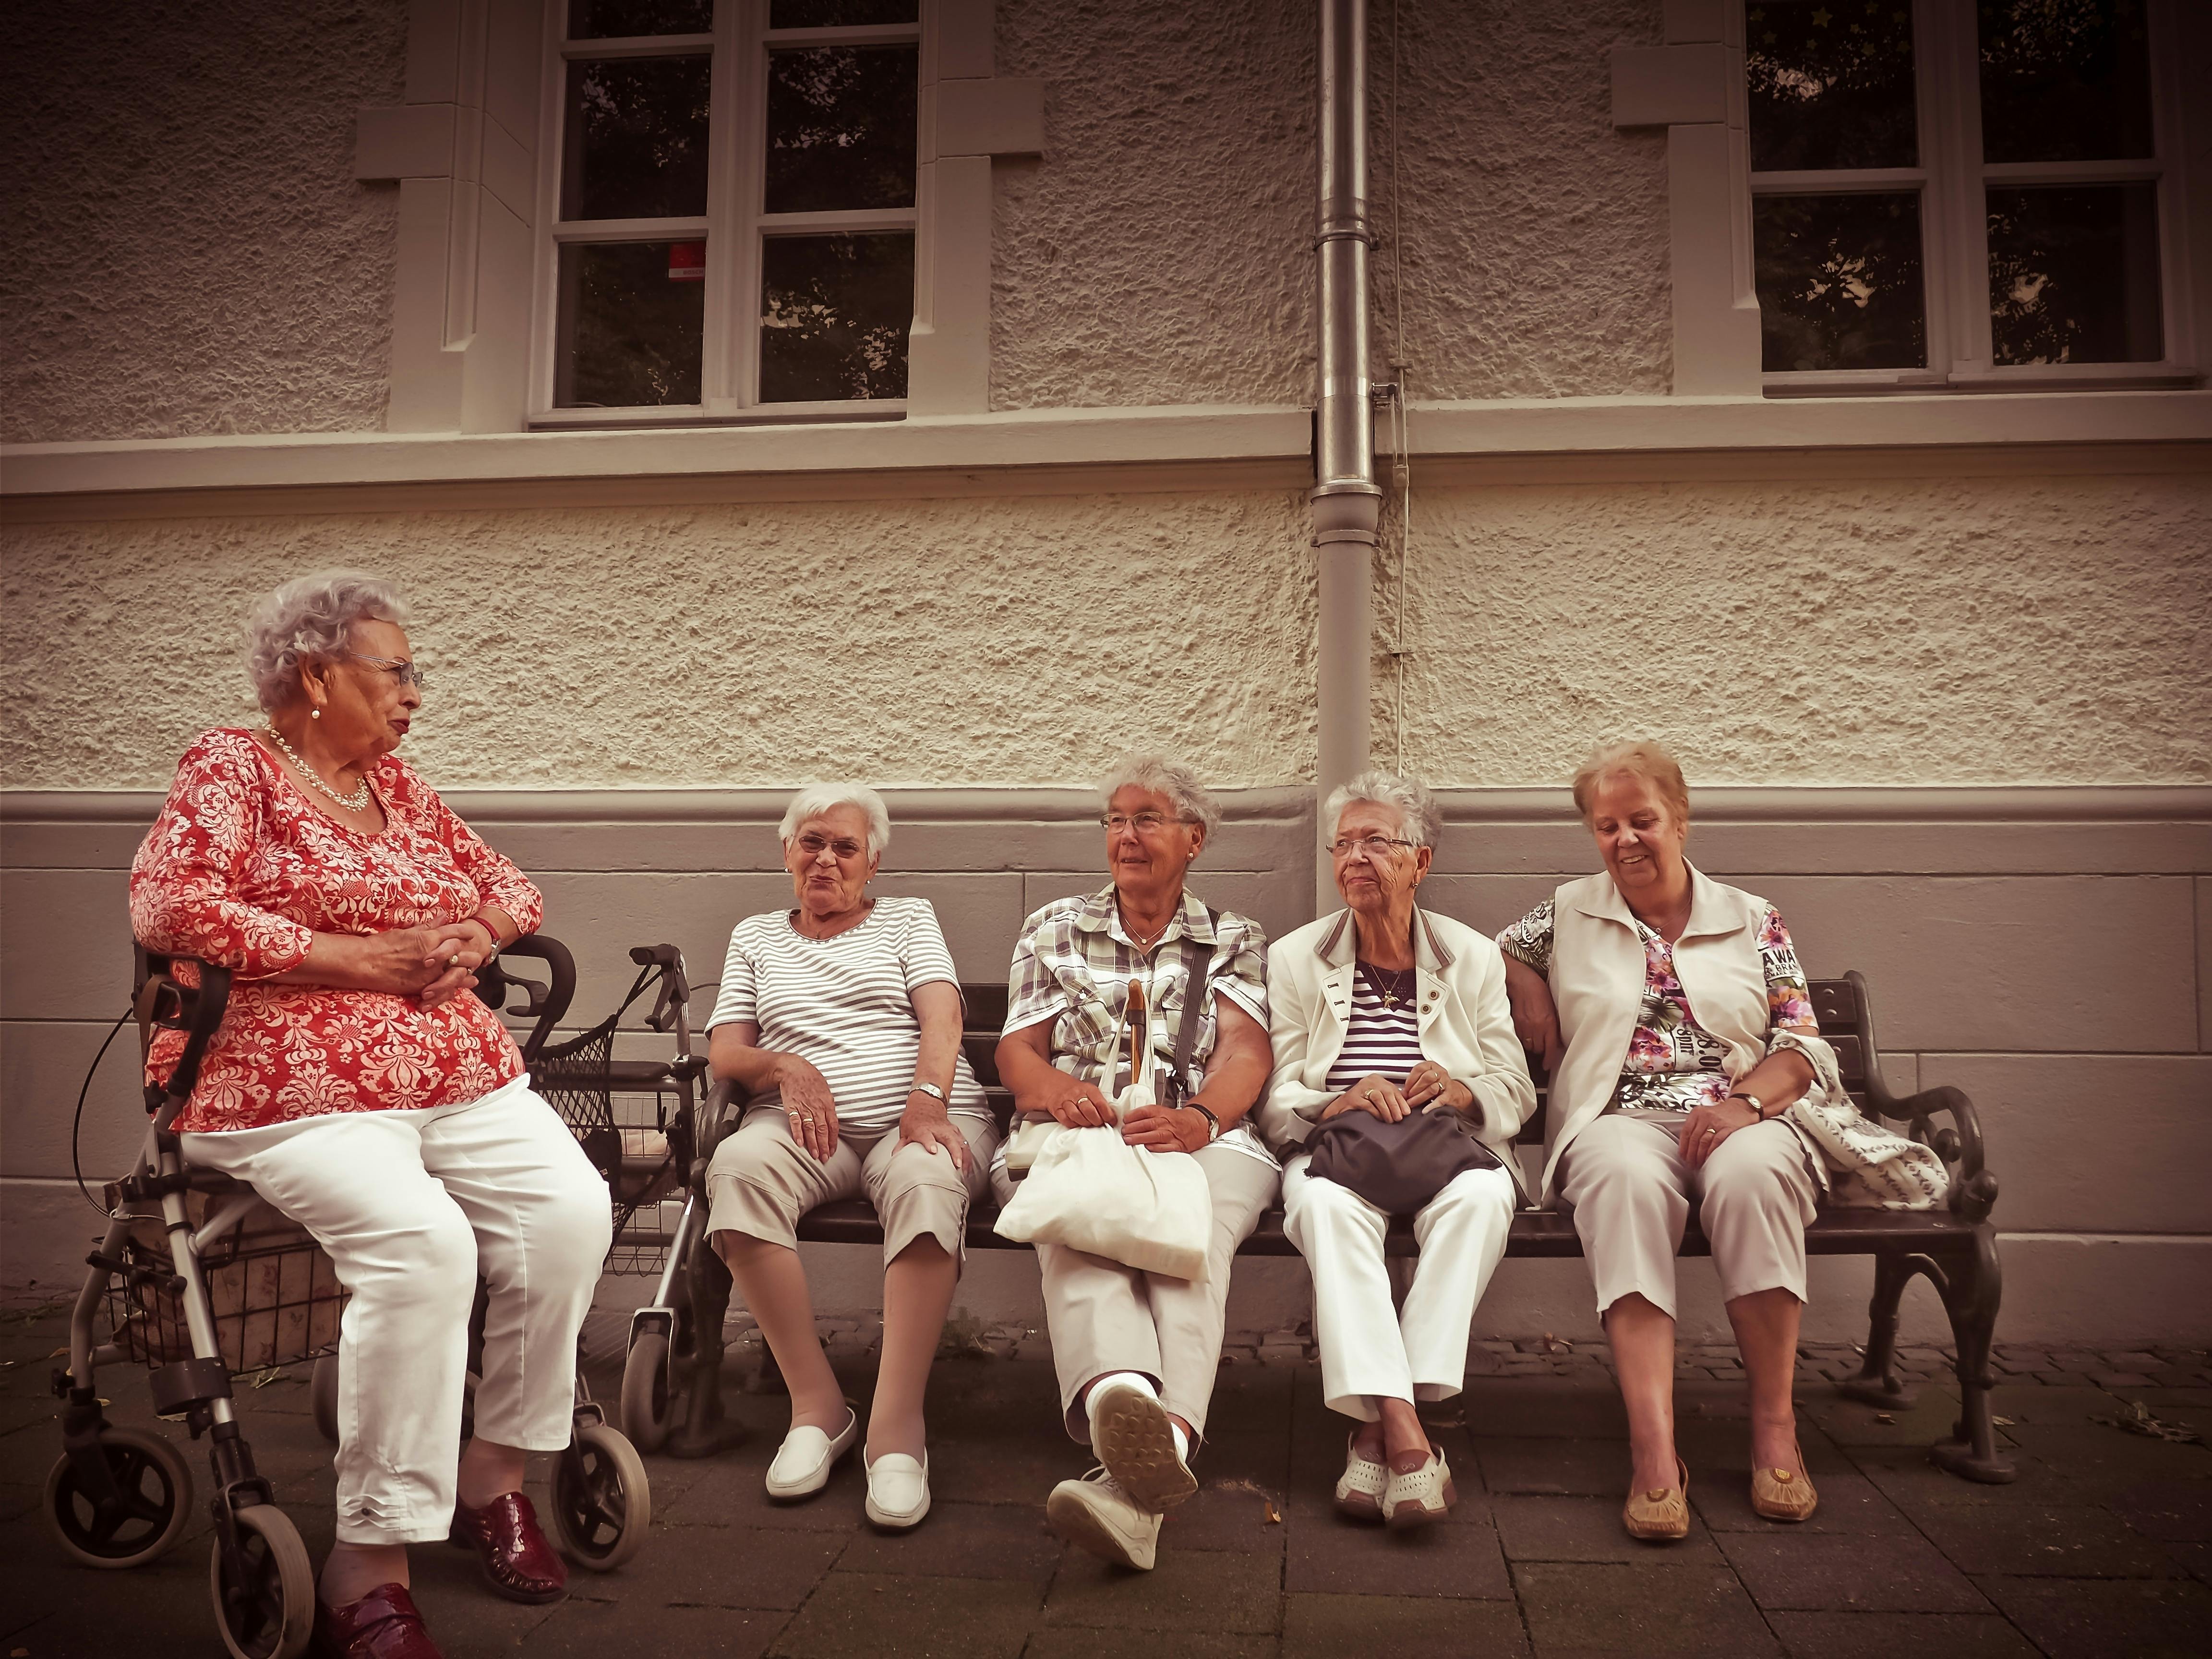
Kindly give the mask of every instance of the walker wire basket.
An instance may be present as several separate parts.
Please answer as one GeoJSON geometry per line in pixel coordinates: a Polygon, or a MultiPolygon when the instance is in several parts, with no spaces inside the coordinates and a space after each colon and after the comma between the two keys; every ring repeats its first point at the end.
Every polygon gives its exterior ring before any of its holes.
{"type": "MultiPolygon", "coordinates": [[[[339,1283],[331,1260],[307,1232],[262,1204],[199,1254],[221,1358],[233,1376],[310,1360],[336,1350],[347,1292],[339,1283]]],[[[179,1279],[164,1224],[157,1215],[134,1218],[122,1252],[125,1272],[111,1276],[106,1304],[113,1341],[125,1353],[153,1369],[194,1357],[179,1279]]],[[[204,1210],[203,1194],[187,1196],[192,1209],[204,1210]]]]}
{"type": "Polygon", "coordinates": [[[670,1091],[650,1085],[635,1085],[620,1074],[629,1068],[614,1059],[615,1039],[623,1016],[658,973],[652,967],[641,973],[615,1013],[573,1039],[541,1048],[531,1063],[532,1087],[557,1110],[609,1187],[614,1237],[605,1263],[606,1271],[619,1273],[657,1273],[665,1262],[674,1218],[663,1218],[669,1194],[680,1194],[682,1175],[669,1134],[670,1091]]]}

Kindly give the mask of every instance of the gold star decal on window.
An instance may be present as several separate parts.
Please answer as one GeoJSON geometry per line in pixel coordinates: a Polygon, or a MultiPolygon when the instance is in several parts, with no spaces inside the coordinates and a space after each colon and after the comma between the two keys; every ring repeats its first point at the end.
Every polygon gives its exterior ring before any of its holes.
{"type": "Polygon", "coordinates": [[[1832,20],[1832,15],[1822,7],[1814,10],[1811,15],[1811,21],[1815,27],[1826,28],[1832,20]]]}

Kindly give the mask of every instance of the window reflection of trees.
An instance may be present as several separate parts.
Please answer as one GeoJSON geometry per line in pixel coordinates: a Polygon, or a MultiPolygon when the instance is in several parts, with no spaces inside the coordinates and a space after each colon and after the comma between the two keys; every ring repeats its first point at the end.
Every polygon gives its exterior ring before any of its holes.
{"type": "Polygon", "coordinates": [[[1911,7],[1896,0],[1755,0],[1747,11],[1747,80],[1753,169],[1760,171],[1914,166],[1917,156],[1911,7]]]}
{"type": "Polygon", "coordinates": [[[2141,0],[1979,0],[1977,20],[1985,161],[1993,162],[2145,158],[2154,154],[2146,17],[2141,0]]]}
{"type": "Polygon", "coordinates": [[[1913,194],[1882,194],[1759,197],[1753,203],[1756,287],[1761,310],[1764,368],[1769,372],[1850,368],[1921,368],[1926,362],[1918,203],[1913,194]]]}
{"type": "Polygon", "coordinates": [[[701,357],[703,333],[703,283],[670,279],[671,244],[665,241],[603,245],[573,245],[563,250],[564,286],[570,289],[571,337],[567,358],[570,384],[558,400],[565,406],[621,407],[693,404],[701,401],[701,357]]]}
{"type": "Polygon", "coordinates": [[[770,238],[763,244],[760,394],[762,403],[904,398],[907,391],[907,343],[913,307],[913,237],[905,232],[770,238]]]}
{"type": "Polygon", "coordinates": [[[573,62],[569,67],[568,153],[562,216],[568,220],[697,216],[706,210],[711,60],[705,55],[689,56],[573,62]]]}
{"type": "Polygon", "coordinates": [[[1988,191],[1990,298],[1994,360],[2000,364],[2158,361],[2163,351],[2154,185],[1995,188],[1988,191]]]}
{"type": "Polygon", "coordinates": [[[918,52],[910,45],[880,47],[835,47],[771,52],[767,112],[766,211],[779,212],[908,207],[915,202],[918,52]]]}

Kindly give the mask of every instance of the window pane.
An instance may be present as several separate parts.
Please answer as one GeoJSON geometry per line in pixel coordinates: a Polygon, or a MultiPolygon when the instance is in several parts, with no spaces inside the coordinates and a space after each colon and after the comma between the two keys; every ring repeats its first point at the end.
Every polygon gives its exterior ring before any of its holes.
{"type": "Polygon", "coordinates": [[[918,21],[918,0],[772,0],[769,27],[773,29],[805,27],[843,27],[910,23],[918,21]]]}
{"type": "Polygon", "coordinates": [[[559,345],[555,403],[558,407],[619,407],[700,403],[704,288],[700,243],[638,242],[609,245],[565,245],[560,251],[559,345]]]}
{"type": "Polygon", "coordinates": [[[1984,157],[1988,162],[2148,158],[2154,155],[2148,44],[2142,0],[1979,0],[1978,30],[1984,157]]]}
{"type": "Polygon", "coordinates": [[[1763,367],[1767,372],[1922,367],[1925,362],[1922,246],[1917,198],[1912,192],[1814,196],[1762,196],[1753,198],[1756,283],[1762,313],[1763,367]]]}
{"type": "Polygon", "coordinates": [[[713,0],[569,0],[568,38],[574,40],[633,37],[661,34],[702,34],[713,33],[713,0]]]}
{"type": "Polygon", "coordinates": [[[1751,0],[1747,11],[1747,75],[1752,165],[1755,171],[1909,167],[1918,164],[1911,7],[1903,0],[1751,0]]]}
{"type": "Polygon", "coordinates": [[[908,338],[913,314],[914,237],[903,233],[769,237],[764,240],[759,399],[763,403],[903,398],[907,391],[908,338]]]}
{"type": "Polygon", "coordinates": [[[695,216],[706,212],[711,58],[698,55],[574,61],[568,64],[561,215],[566,220],[695,216]]]}
{"type": "Polygon", "coordinates": [[[1994,361],[2000,364],[2158,361],[2162,355],[2156,187],[2149,184],[1990,189],[1987,195],[1994,361]]]}
{"type": "Polygon", "coordinates": [[[824,48],[770,53],[767,113],[768,147],[763,210],[771,213],[913,206],[915,200],[917,47],[824,48]]]}

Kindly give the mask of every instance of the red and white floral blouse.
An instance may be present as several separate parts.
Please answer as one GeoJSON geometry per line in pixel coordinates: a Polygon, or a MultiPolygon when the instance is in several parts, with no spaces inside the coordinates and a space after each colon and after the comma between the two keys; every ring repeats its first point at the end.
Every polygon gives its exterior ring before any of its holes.
{"type": "MultiPolygon", "coordinates": [[[[175,1127],[194,1132],[243,1130],[328,1113],[434,1107],[477,1099],[522,1073],[521,1055],[500,1019],[475,996],[463,994],[427,1011],[410,995],[264,981],[304,961],[316,931],[360,935],[462,920],[492,903],[531,933],[543,915],[539,892],[514,865],[486,845],[400,760],[384,756],[366,774],[388,822],[377,836],[354,830],[320,811],[244,729],[206,732],[184,754],[166,804],[134,859],[129,892],[134,934],[148,949],[220,963],[235,974],[224,1019],[205,1056],[197,1088],[175,1127]]],[[[179,1031],[157,1032],[148,1060],[149,1082],[165,1082],[185,1040],[179,1031]]]]}

